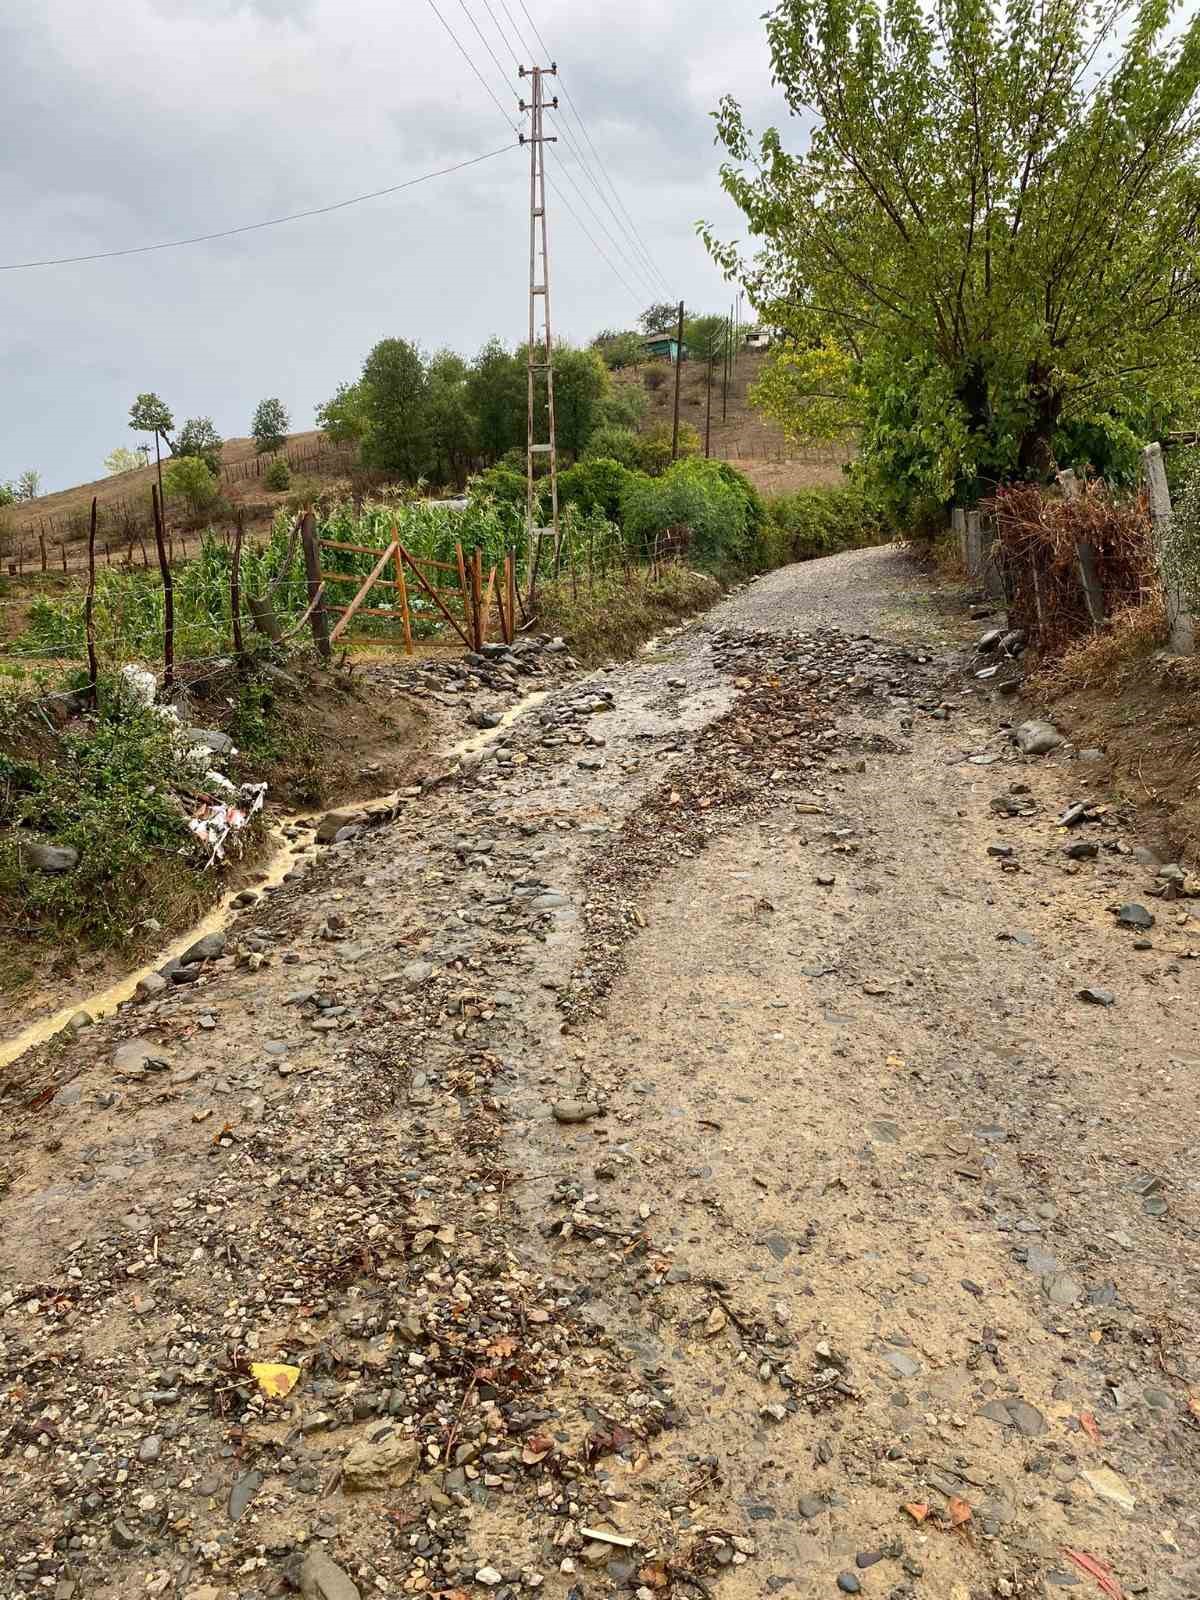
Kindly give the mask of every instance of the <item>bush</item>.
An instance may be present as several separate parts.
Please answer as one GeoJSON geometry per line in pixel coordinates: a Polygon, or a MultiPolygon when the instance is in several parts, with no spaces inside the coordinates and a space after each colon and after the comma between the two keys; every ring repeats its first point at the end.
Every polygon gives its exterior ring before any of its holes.
{"type": "Polygon", "coordinates": [[[199,514],[213,505],[218,495],[217,480],[202,456],[182,456],[171,460],[164,473],[164,489],[167,494],[183,498],[194,513],[199,514]]]}
{"type": "Polygon", "coordinates": [[[102,946],[125,940],[151,904],[160,913],[165,895],[181,891],[190,870],[184,862],[195,846],[168,786],[180,767],[169,724],[152,710],[131,707],[118,696],[109,700],[99,720],[84,732],[62,740],[62,759],[37,769],[6,762],[14,830],[0,845],[0,904],[20,908],[19,921],[102,946]],[[79,865],[64,874],[47,874],[27,869],[22,859],[20,838],[24,829],[79,851],[79,865]]]}
{"type": "Polygon", "coordinates": [[[285,491],[291,486],[291,471],[289,463],[283,458],[278,458],[269,464],[264,475],[265,486],[272,491],[285,491]]]}
{"type": "Polygon", "coordinates": [[[589,456],[558,476],[559,507],[574,503],[586,512],[600,512],[607,518],[614,521],[619,515],[620,502],[630,476],[627,467],[615,459],[593,459],[589,456]]]}
{"type": "Polygon", "coordinates": [[[890,534],[884,518],[875,502],[860,489],[810,488],[774,498],[768,505],[769,515],[787,550],[785,560],[798,561],[884,542],[890,534]]]}
{"type": "Polygon", "coordinates": [[[607,393],[598,402],[596,409],[596,429],[610,427],[633,428],[643,419],[648,407],[648,396],[642,384],[628,382],[612,383],[607,393]]]}
{"type": "Polygon", "coordinates": [[[640,443],[638,436],[631,428],[613,425],[605,425],[594,430],[582,459],[604,459],[617,462],[628,469],[641,466],[640,443]]]}
{"type": "Polygon", "coordinates": [[[723,463],[694,459],[676,461],[657,480],[646,475],[631,475],[621,499],[621,519],[628,542],[649,553],[656,538],[670,528],[684,526],[692,531],[691,558],[704,565],[746,565],[752,562],[756,537],[765,520],[760,499],[739,472],[723,463]]]}
{"type": "MultiPolygon", "coordinates": [[[[653,475],[661,474],[671,465],[673,428],[670,424],[658,423],[638,437],[639,464],[644,471],[653,475]]],[[[678,446],[678,458],[682,459],[700,455],[702,450],[702,440],[697,430],[689,424],[681,422],[679,427],[678,446]]]]}
{"type": "Polygon", "coordinates": [[[644,383],[646,388],[652,391],[657,391],[665,386],[670,375],[670,369],[665,365],[657,363],[648,368],[644,376],[644,383]]]}
{"type": "Polygon", "coordinates": [[[513,506],[525,507],[527,495],[527,480],[524,472],[518,472],[509,465],[496,465],[478,474],[469,481],[468,492],[472,499],[481,500],[490,499],[513,506]]]}

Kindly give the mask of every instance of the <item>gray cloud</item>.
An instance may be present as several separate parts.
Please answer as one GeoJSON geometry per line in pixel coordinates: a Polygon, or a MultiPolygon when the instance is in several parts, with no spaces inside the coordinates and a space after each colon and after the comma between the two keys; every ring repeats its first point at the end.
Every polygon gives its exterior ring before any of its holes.
{"type": "MultiPolygon", "coordinates": [[[[423,0],[225,0],[216,6],[199,0],[48,0],[0,23],[0,57],[7,63],[0,132],[8,157],[0,174],[5,260],[83,253],[169,239],[329,203],[504,146],[513,136],[423,0]]],[[[480,166],[347,211],[178,251],[0,276],[0,479],[35,465],[52,488],[95,476],[107,451],[125,440],[128,404],[139,389],[158,388],[180,415],[211,414],[227,436],[246,432],[253,405],[265,393],[281,393],[299,428],[340,380],[354,375],[374,340],[392,333],[472,352],[490,335],[519,339],[526,316],[528,158],[515,148],[480,166]]],[[[701,215],[736,233],[738,224],[719,188],[709,112],[726,89],[748,98],[757,121],[770,100],[761,25],[752,4],[712,17],[686,0],[610,0],[586,10],[568,0],[526,0],[615,184],[672,291],[696,306],[722,306],[730,294],[694,237],[701,215]]],[[[550,201],[556,331],[573,338],[632,321],[643,303],[666,294],[580,172],[575,175],[620,246],[625,288],[557,198],[550,201]]],[[[502,80],[456,3],[441,7],[506,106],[521,92],[514,75],[502,80]]],[[[560,173],[559,187],[606,253],[617,253],[560,173]]],[[[480,0],[467,0],[503,64],[512,60],[480,0]]],[[[576,170],[565,138],[552,152],[552,164],[576,170]]],[[[534,43],[517,0],[507,0],[522,33],[534,43]]],[[[558,118],[579,137],[565,103],[558,118]]]]}

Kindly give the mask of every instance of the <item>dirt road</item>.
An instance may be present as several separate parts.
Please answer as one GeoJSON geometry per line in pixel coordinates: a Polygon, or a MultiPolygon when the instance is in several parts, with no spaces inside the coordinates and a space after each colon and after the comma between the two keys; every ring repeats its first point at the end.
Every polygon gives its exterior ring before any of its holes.
{"type": "Polygon", "coordinates": [[[240,914],[223,953],[159,996],[14,1070],[3,1216],[0,1592],[5,1594],[238,1596],[509,1595],[1001,1597],[1200,1594],[1197,1101],[1199,901],[1171,899],[1121,797],[1098,794],[1070,745],[1037,761],[1018,756],[1004,730],[1013,705],[989,699],[950,648],[961,623],[896,551],[866,551],[775,573],[632,664],[561,686],[378,827],[316,852],[311,868],[240,914]],[[1069,830],[1055,820],[1076,799],[1108,806],[1069,830]],[[1135,901],[1155,917],[1152,928],[1122,926],[1112,909],[1135,901]]]}

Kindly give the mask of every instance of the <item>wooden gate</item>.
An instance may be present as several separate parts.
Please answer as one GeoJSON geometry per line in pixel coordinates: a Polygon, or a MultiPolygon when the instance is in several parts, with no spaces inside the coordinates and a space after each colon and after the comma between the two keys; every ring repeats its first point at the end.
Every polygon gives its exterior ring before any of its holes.
{"type": "MultiPolygon", "coordinates": [[[[484,580],[482,553],[478,548],[467,557],[460,544],[455,547],[456,560],[452,563],[412,554],[395,538],[384,548],[320,538],[318,547],[378,558],[368,576],[319,569],[324,611],[341,614],[328,636],[329,644],[352,641],[346,631],[355,616],[383,617],[401,624],[404,647],[409,655],[414,653],[409,576],[468,648],[478,651],[487,640],[492,611],[497,614],[503,642],[512,643],[515,636],[516,587],[513,557],[510,551],[501,565],[493,565],[484,580]],[[329,585],[357,585],[352,598],[345,605],[329,601],[329,585]],[[366,603],[375,587],[393,590],[396,602],[391,606],[372,606],[366,603]]],[[[390,644],[398,641],[385,637],[358,635],[357,641],[390,644]]]]}

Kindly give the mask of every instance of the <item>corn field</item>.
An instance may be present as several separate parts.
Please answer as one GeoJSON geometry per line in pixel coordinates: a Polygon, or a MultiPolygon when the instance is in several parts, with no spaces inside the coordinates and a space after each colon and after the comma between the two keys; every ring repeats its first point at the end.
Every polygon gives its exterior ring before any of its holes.
{"type": "MultiPolygon", "coordinates": [[[[523,509],[495,499],[472,499],[463,509],[427,502],[405,504],[340,502],[322,509],[317,527],[319,539],[382,551],[397,538],[414,557],[453,563],[456,545],[481,551],[485,569],[500,564],[511,550],[522,573],[528,571],[523,509]]],[[[228,654],[232,648],[231,582],[234,553],[225,535],[211,532],[202,537],[197,558],[174,570],[174,652],[180,661],[228,654]]],[[[101,567],[96,576],[94,611],[97,656],[104,664],[156,659],[161,653],[165,621],[163,588],[158,571],[101,567]]],[[[246,597],[264,597],[278,580],[271,597],[274,614],[285,633],[302,619],[309,601],[303,560],[297,548],[285,574],[294,518],[281,511],[268,538],[244,542],[239,560],[244,635],[253,633],[246,597]]],[[[599,514],[587,515],[570,505],[562,512],[558,570],[584,584],[627,561],[621,530],[599,514]]],[[[26,631],[17,644],[18,652],[71,660],[82,659],[86,648],[83,592],[34,599],[26,631]]],[[[321,556],[324,571],[365,579],[376,563],[371,553],[324,547],[321,556]]],[[[434,605],[414,585],[409,600],[414,636],[425,639],[441,631],[443,620],[434,605]]],[[[355,632],[394,640],[397,626],[386,617],[364,617],[355,632]]],[[[366,600],[369,607],[390,610],[394,592],[380,585],[366,600]]],[[[551,576],[556,560],[548,545],[540,562],[543,575],[551,576]]],[[[349,582],[326,597],[341,604],[355,591],[349,582]]]]}

